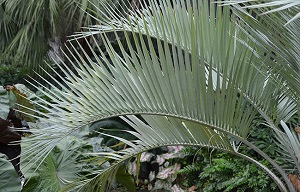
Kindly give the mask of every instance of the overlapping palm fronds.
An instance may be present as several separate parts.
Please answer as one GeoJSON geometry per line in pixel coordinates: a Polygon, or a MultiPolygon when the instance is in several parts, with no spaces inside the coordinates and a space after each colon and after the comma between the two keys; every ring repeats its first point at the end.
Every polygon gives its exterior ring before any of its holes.
{"type": "Polygon", "coordinates": [[[279,101],[277,111],[282,111],[282,115],[272,118],[275,119],[274,123],[268,120],[268,125],[274,129],[276,134],[276,139],[278,143],[280,157],[278,158],[284,163],[283,167],[288,172],[294,172],[299,175],[300,169],[300,159],[298,155],[300,141],[298,135],[293,128],[299,126],[300,92],[300,41],[300,33],[299,29],[300,25],[300,1],[294,1],[284,0],[280,1],[274,0],[268,1],[245,1],[241,2],[235,1],[229,1],[226,3],[233,5],[233,11],[239,16],[241,27],[245,29],[245,33],[249,36],[250,39],[255,40],[258,48],[261,49],[260,56],[262,59],[266,54],[267,58],[255,63],[256,66],[267,75],[280,87],[285,90],[279,101]],[[288,125],[284,122],[289,122],[289,118],[294,118],[293,122],[288,125]],[[276,125],[280,124],[283,129],[277,129],[276,125]],[[292,165],[288,162],[294,162],[292,165]],[[248,12],[244,11],[248,8],[248,12]]]}
{"type": "MultiPolygon", "coordinates": [[[[32,71],[43,72],[40,67],[48,69],[45,61],[50,61],[51,57],[56,54],[63,57],[60,51],[67,39],[67,36],[79,30],[83,26],[95,24],[94,22],[96,17],[102,17],[102,13],[92,8],[96,6],[101,10],[100,3],[96,0],[92,1],[86,0],[63,0],[59,1],[53,0],[24,1],[14,0],[0,0],[0,33],[1,37],[0,42],[0,58],[3,64],[4,61],[11,65],[19,64],[25,68],[30,75],[35,75],[32,71]]],[[[108,3],[116,3],[116,1],[109,0],[108,3]]]]}
{"type": "Polygon", "coordinates": [[[258,8],[262,8],[263,12],[261,12],[261,15],[273,13],[278,12],[285,12],[280,16],[284,16],[282,18],[286,20],[285,26],[292,22],[300,18],[300,1],[298,0],[272,0],[262,1],[244,0],[230,0],[228,1],[223,1],[224,5],[228,4],[229,5],[244,4],[243,9],[246,9],[251,8],[249,9],[258,8]]]}
{"type": "MultiPolygon", "coordinates": [[[[48,122],[49,126],[31,129],[34,135],[26,141],[34,143],[31,149],[26,149],[25,155],[37,162],[46,157],[57,142],[83,126],[99,120],[121,115],[136,131],[128,131],[138,139],[132,141],[116,138],[131,147],[112,153],[102,153],[97,155],[115,160],[108,169],[100,170],[96,177],[81,181],[71,186],[68,190],[78,189],[84,191],[104,190],[109,187],[120,165],[137,154],[153,148],[168,145],[185,145],[206,146],[231,152],[249,160],[267,171],[277,183],[282,191],[287,191],[285,183],[291,192],[293,187],[287,177],[286,173],[268,156],[246,140],[256,115],[261,116],[274,129],[279,130],[277,124],[282,119],[286,121],[297,112],[294,98],[281,85],[293,86],[280,78],[275,79],[267,70],[261,70],[256,64],[267,58],[271,50],[263,57],[248,34],[236,23],[240,20],[230,13],[230,6],[221,7],[213,6],[206,1],[186,1],[182,0],[164,1],[149,0],[148,5],[142,4],[141,9],[122,17],[112,7],[104,6],[111,15],[101,21],[101,25],[92,27],[83,36],[97,34],[105,45],[105,51],[95,42],[95,48],[90,47],[93,59],[82,49],[84,59],[73,44],[68,49],[72,56],[68,59],[75,69],[74,72],[66,65],[58,65],[65,75],[63,84],[50,75],[63,90],[58,93],[50,89],[46,92],[41,89],[39,90],[52,99],[51,103],[41,99],[46,105],[41,105],[47,113],[36,111],[40,120],[48,122]],[[232,139],[243,142],[268,160],[277,170],[284,181],[282,181],[269,170],[251,158],[238,153],[230,140],[232,139]],[[114,32],[118,47],[117,52],[106,35],[107,31],[114,32]],[[120,32],[124,35],[126,47],[120,40],[120,32]],[[141,114],[145,122],[133,116],[141,114]]],[[[271,70],[278,66],[265,64],[271,70]]],[[[35,81],[35,87],[44,86],[39,82],[35,81]]],[[[52,84],[48,83],[51,87],[56,88],[52,84]]]]}
{"type": "Polygon", "coordinates": [[[241,25],[249,36],[250,39],[255,40],[256,45],[261,48],[260,55],[267,55],[267,58],[261,60],[257,65],[258,66],[267,73],[280,85],[280,81],[282,87],[286,87],[287,91],[291,93],[294,101],[295,101],[299,104],[300,81],[299,79],[300,67],[299,62],[300,58],[299,43],[299,33],[300,19],[296,19],[290,20],[294,14],[299,14],[300,10],[299,1],[280,1],[272,0],[265,3],[246,1],[239,4],[235,4],[236,1],[232,1],[233,11],[239,16],[241,25]],[[284,7],[284,10],[277,10],[276,5],[284,7]],[[248,12],[244,11],[247,8],[251,10],[248,12]],[[269,7],[269,11],[266,11],[265,7],[269,7]],[[289,24],[284,24],[289,21],[289,24]]]}

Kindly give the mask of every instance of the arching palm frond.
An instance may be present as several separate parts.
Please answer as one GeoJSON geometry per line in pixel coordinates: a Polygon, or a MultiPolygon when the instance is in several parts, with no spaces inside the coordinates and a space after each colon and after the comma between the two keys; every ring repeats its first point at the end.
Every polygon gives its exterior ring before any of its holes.
{"type": "Polygon", "coordinates": [[[262,4],[258,2],[246,1],[246,3],[235,4],[234,1],[232,2],[233,10],[240,18],[240,25],[245,29],[245,33],[249,36],[250,39],[255,40],[256,45],[261,49],[260,54],[262,58],[256,65],[258,66],[273,78],[277,83],[279,85],[286,88],[288,92],[290,92],[292,98],[299,104],[300,81],[299,79],[300,67],[299,62],[300,58],[299,43],[300,31],[299,33],[300,20],[296,19],[285,26],[284,24],[291,19],[292,15],[300,12],[299,1],[281,1],[271,0],[268,5],[262,4]],[[280,5],[283,4],[287,9],[283,11],[276,12],[276,8],[272,7],[272,3],[280,5]],[[262,7],[271,6],[269,13],[262,7]],[[250,8],[249,13],[244,10],[246,8],[250,8]]]}
{"type": "Polygon", "coordinates": [[[279,148],[278,152],[280,156],[279,158],[284,164],[282,165],[283,169],[287,170],[287,172],[291,173],[295,172],[299,172],[300,168],[300,139],[299,135],[292,130],[282,121],[281,124],[283,128],[286,135],[282,135],[282,133],[278,132],[277,133],[277,138],[276,136],[277,141],[277,145],[279,148]],[[297,162],[299,163],[292,164],[284,163],[287,162],[297,162]]]}
{"type": "Polygon", "coordinates": [[[94,177],[83,182],[76,183],[67,189],[73,192],[76,188],[85,191],[105,191],[106,187],[109,187],[109,182],[113,182],[116,172],[112,170],[117,170],[119,166],[124,164],[124,161],[130,159],[138,154],[158,146],[181,145],[192,145],[204,147],[209,147],[213,146],[215,148],[234,153],[234,151],[226,135],[218,132],[209,127],[202,126],[197,123],[189,121],[183,121],[177,118],[161,116],[146,115],[142,117],[148,124],[134,116],[128,116],[121,118],[126,122],[131,126],[132,126],[135,131],[123,131],[134,135],[138,140],[128,141],[120,137],[115,137],[129,146],[130,147],[120,151],[113,152],[107,152],[95,153],[101,156],[98,157],[103,159],[103,156],[111,156],[116,160],[107,170],[103,170],[94,177]]]}
{"type": "Polygon", "coordinates": [[[136,136],[137,140],[133,141],[127,141],[119,137],[118,139],[124,142],[131,147],[114,153],[95,153],[101,156],[98,157],[103,159],[103,156],[113,156],[116,161],[107,169],[97,173],[93,173],[95,177],[83,181],[77,182],[65,189],[67,191],[74,191],[79,189],[82,191],[107,191],[107,189],[115,177],[116,171],[118,167],[124,164],[126,160],[130,159],[138,154],[158,146],[185,145],[203,147],[209,147],[238,155],[260,166],[273,176],[277,177],[265,167],[258,162],[239,153],[234,150],[231,145],[226,134],[216,131],[209,127],[203,126],[195,122],[185,120],[183,121],[177,118],[151,115],[147,115],[142,117],[148,124],[141,120],[135,116],[129,116],[123,117],[123,120],[133,127],[134,131],[126,131],[136,136]]]}
{"type": "Polygon", "coordinates": [[[57,142],[81,127],[96,121],[112,117],[142,114],[148,125],[131,116],[123,117],[127,122],[134,127],[136,132],[129,132],[139,139],[132,141],[117,138],[132,147],[113,153],[98,154],[116,160],[115,164],[105,170],[100,170],[98,176],[91,180],[81,180],[77,187],[82,190],[95,189],[105,189],[108,181],[108,187],[121,163],[139,153],[157,147],[167,145],[192,145],[207,146],[232,152],[257,164],[266,170],[276,181],[282,190],[286,190],[284,184],[273,174],[254,160],[235,151],[228,138],[242,141],[261,154],[274,165],[284,179],[291,191],[292,187],[284,172],[269,157],[246,140],[256,115],[260,115],[266,121],[275,124],[279,117],[286,118],[293,115],[294,111],[276,110],[285,92],[270,77],[264,74],[253,64],[257,62],[259,54],[252,49],[252,44],[248,36],[236,25],[234,16],[230,14],[230,8],[210,6],[206,1],[195,1],[191,4],[183,0],[174,0],[172,4],[168,1],[159,1],[149,0],[149,6],[144,5],[141,10],[121,18],[115,12],[111,12],[112,20],[103,21],[103,25],[94,28],[90,34],[98,34],[105,46],[105,53],[96,42],[95,49],[91,49],[93,59],[86,54],[82,57],[72,43],[69,48],[72,58],[68,58],[76,71],[71,70],[67,65],[59,66],[66,76],[62,83],[51,77],[60,87],[62,91],[48,83],[55,91],[50,89],[46,92],[37,86],[44,86],[39,82],[35,81],[37,88],[47,96],[52,99],[51,103],[41,99],[37,104],[47,112],[36,111],[40,119],[50,124],[33,130],[34,135],[26,141],[33,142],[34,146],[25,152],[33,162],[38,162],[50,152],[57,142]],[[117,52],[106,35],[107,30],[115,32],[118,48],[117,52]],[[116,31],[122,32],[125,37],[126,50],[116,31]]]}
{"type": "Polygon", "coordinates": [[[233,6],[233,11],[237,14],[240,19],[240,26],[245,29],[245,33],[250,39],[255,40],[257,46],[260,50],[260,58],[266,58],[259,60],[253,64],[256,66],[274,81],[278,87],[282,87],[284,94],[280,95],[279,104],[277,108],[277,114],[274,123],[268,122],[268,125],[273,128],[280,123],[283,128],[284,133],[275,128],[276,138],[278,142],[279,152],[282,155],[278,158],[287,164],[294,162],[291,166],[284,166],[288,173],[295,171],[299,174],[300,170],[299,164],[300,159],[297,153],[299,146],[300,138],[294,135],[298,134],[291,128],[296,127],[299,122],[300,96],[299,98],[300,88],[300,49],[300,33],[299,29],[300,23],[299,17],[300,7],[300,1],[293,1],[285,0],[279,1],[275,0],[263,1],[265,2],[255,1],[244,1],[237,4],[237,1],[233,1],[227,2],[233,6]],[[291,117],[295,119],[288,129],[284,122],[289,122],[291,117]],[[244,11],[248,8],[248,12],[244,11]]]}

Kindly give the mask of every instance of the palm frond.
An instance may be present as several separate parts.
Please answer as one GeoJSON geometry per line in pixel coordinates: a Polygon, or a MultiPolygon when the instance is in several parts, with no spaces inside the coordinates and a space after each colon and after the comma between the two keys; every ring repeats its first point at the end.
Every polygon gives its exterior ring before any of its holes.
{"type": "MultiPolygon", "coordinates": [[[[64,82],[58,82],[56,78],[50,75],[51,79],[59,85],[62,90],[58,94],[50,89],[46,92],[38,87],[41,83],[36,81],[33,85],[53,100],[52,104],[40,98],[40,102],[34,102],[47,112],[35,111],[43,121],[47,122],[51,125],[32,130],[36,133],[27,142],[34,142],[41,140],[38,144],[38,148],[28,150],[34,161],[38,161],[54,147],[57,142],[81,127],[103,119],[118,116],[142,114],[146,121],[154,126],[146,126],[133,117],[128,116],[127,122],[135,128],[137,132],[129,132],[140,139],[133,141],[129,141],[119,138],[132,147],[115,154],[110,153],[105,156],[118,161],[106,170],[100,171],[100,175],[92,179],[86,180],[96,189],[103,190],[106,186],[106,181],[110,185],[120,163],[139,153],[158,146],[183,144],[190,145],[207,145],[232,152],[255,163],[261,167],[264,166],[251,159],[235,152],[227,138],[229,137],[248,143],[245,139],[249,132],[255,116],[259,114],[272,125],[277,120],[273,115],[283,97],[284,92],[272,78],[261,72],[253,63],[258,63],[257,53],[247,34],[234,22],[236,18],[230,18],[230,8],[210,6],[207,1],[194,1],[192,5],[182,0],[174,0],[172,5],[169,1],[158,1],[151,0],[149,6],[144,5],[142,9],[136,14],[131,13],[125,17],[120,17],[108,5],[106,11],[111,13],[111,20],[103,20],[103,25],[90,28],[91,32],[83,33],[83,36],[98,34],[105,47],[105,53],[94,38],[96,49],[90,48],[93,55],[93,60],[78,43],[84,55],[80,54],[74,44],[70,44],[66,57],[75,70],[71,70],[67,64],[57,65],[64,73],[65,77],[57,74],[64,82]],[[114,32],[118,47],[117,51],[107,36],[105,29],[114,32]],[[121,31],[125,38],[126,50],[117,31],[121,31]],[[102,185],[96,185],[101,179],[102,185]],[[150,119],[149,115],[156,116],[150,119]]],[[[284,118],[295,112],[287,112],[285,107],[281,107],[278,116],[284,118]]],[[[269,172],[284,191],[285,188],[281,181],[269,172]]],[[[285,174],[281,173],[290,189],[291,187],[285,174]]],[[[85,189],[83,181],[78,187],[85,189]]],[[[51,88],[55,86],[45,80],[51,88]]]]}
{"type": "MultiPolygon", "coordinates": [[[[113,180],[116,172],[112,172],[112,170],[116,170],[118,166],[120,166],[127,160],[145,151],[162,146],[177,145],[192,145],[206,147],[211,147],[233,152],[230,142],[225,134],[220,134],[212,129],[204,126],[200,128],[197,123],[188,121],[182,121],[177,118],[170,118],[163,116],[155,116],[147,115],[143,117],[147,124],[135,116],[130,116],[122,117],[122,119],[132,126],[135,131],[125,131],[135,136],[138,139],[131,142],[119,138],[131,147],[113,153],[111,152],[103,152],[99,153],[100,157],[101,158],[106,155],[111,158],[113,156],[116,161],[106,170],[104,170],[92,179],[85,183],[79,182],[85,185],[80,186],[80,184],[72,184],[82,191],[105,191],[106,183],[107,182],[113,180]],[[92,184],[90,183],[98,183],[95,188],[91,188],[92,184]],[[177,129],[173,130],[175,126],[177,129]]],[[[68,190],[74,190],[72,187],[68,190]]]]}
{"type": "MultiPolygon", "coordinates": [[[[299,98],[298,93],[300,92],[299,85],[300,85],[299,76],[300,67],[299,62],[300,58],[299,51],[299,29],[300,21],[296,20],[288,25],[284,26],[286,20],[292,12],[291,10],[286,12],[277,14],[272,12],[266,15],[261,15],[265,11],[259,8],[255,9],[252,9],[248,12],[243,11],[243,5],[233,4],[233,10],[240,20],[239,24],[244,28],[250,39],[255,39],[256,41],[257,47],[261,48],[260,54],[261,60],[256,65],[261,70],[268,74],[279,86],[284,87],[291,96],[289,96],[299,104],[299,98]],[[267,30],[271,28],[272,30],[267,30]]],[[[261,5],[256,2],[248,2],[255,7],[261,5]]],[[[295,8],[299,9],[299,6],[292,6],[295,8]]]]}
{"type": "MultiPolygon", "coordinates": [[[[95,18],[104,16],[99,13],[99,11],[95,10],[93,4],[101,10],[98,0],[89,1],[85,0],[64,0],[60,1],[50,0],[43,0],[33,1],[31,0],[27,2],[16,0],[1,0],[0,3],[1,6],[0,11],[0,33],[1,37],[0,44],[1,57],[7,56],[14,58],[9,62],[13,63],[17,62],[21,63],[24,67],[29,69],[30,76],[34,76],[34,70],[40,74],[44,74],[43,70],[41,70],[41,67],[49,72],[50,71],[45,61],[50,62],[52,58],[51,54],[60,54],[60,48],[62,48],[68,36],[75,31],[79,31],[82,26],[95,24],[95,18]]],[[[107,3],[115,3],[112,1],[107,1],[107,3]]]]}
{"type": "Polygon", "coordinates": [[[245,9],[250,8],[250,9],[257,8],[264,8],[265,11],[260,14],[267,14],[277,12],[281,12],[286,11],[284,15],[288,17],[283,17],[286,21],[286,22],[285,26],[296,20],[300,18],[300,1],[298,0],[274,0],[262,1],[258,1],[254,2],[253,0],[247,0],[243,1],[237,0],[229,0],[231,1],[227,1],[221,2],[227,5],[240,4],[242,3],[246,5],[242,7],[245,9]]]}
{"type": "Polygon", "coordinates": [[[300,58],[299,51],[300,43],[299,38],[300,34],[298,29],[300,24],[299,19],[296,19],[299,11],[299,1],[288,1],[266,1],[262,3],[251,1],[243,1],[236,5],[237,1],[233,1],[227,2],[234,7],[233,11],[240,19],[240,23],[241,27],[246,29],[245,32],[250,38],[257,40],[257,47],[261,49],[260,54],[261,61],[253,64],[276,83],[277,87],[281,87],[283,94],[277,93],[273,91],[277,96],[278,104],[274,115],[270,114],[267,116],[272,117],[273,115],[274,122],[269,121],[268,125],[274,129],[278,146],[278,152],[284,155],[279,159],[288,162],[294,162],[291,167],[287,165],[287,169],[299,170],[299,159],[295,153],[298,149],[297,143],[300,138],[292,136],[294,131],[287,127],[284,122],[289,122],[292,117],[299,115],[299,104],[300,83],[299,78],[300,67],[299,62],[300,58]],[[280,123],[285,128],[281,130],[277,127],[280,123]],[[249,8],[248,13],[244,10],[249,8]]]}
{"type": "Polygon", "coordinates": [[[299,152],[300,142],[300,137],[294,131],[289,128],[285,122],[281,121],[281,125],[283,128],[285,134],[282,134],[282,132],[276,132],[277,136],[276,138],[278,143],[277,144],[279,147],[278,153],[280,154],[279,160],[283,162],[295,162],[289,165],[283,165],[284,169],[288,170],[290,172],[300,172],[300,155],[299,157],[300,151],[299,152]]]}

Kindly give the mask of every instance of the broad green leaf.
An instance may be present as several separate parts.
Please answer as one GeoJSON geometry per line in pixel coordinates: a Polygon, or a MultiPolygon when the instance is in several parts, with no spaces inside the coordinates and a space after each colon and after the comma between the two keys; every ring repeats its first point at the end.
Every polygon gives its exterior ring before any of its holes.
{"type": "Polygon", "coordinates": [[[4,87],[0,85],[0,116],[2,119],[6,119],[9,111],[9,99],[7,93],[7,91],[3,88],[4,87]]]}
{"type": "Polygon", "coordinates": [[[128,173],[124,167],[125,166],[120,166],[116,174],[116,178],[117,182],[123,185],[127,190],[131,192],[135,192],[136,190],[136,186],[132,175],[128,173]]]}
{"type": "Polygon", "coordinates": [[[0,154],[0,189],[1,191],[14,192],[19,192],[21,189],[21,183],[19,177],[17,173],[12,165],[3,154],[0,154]]]}
{"type": "Polygon", "coordinates": [[[61,191],[75,180],[80,179],[80,175],[88,172],[92,172],[96,167],[86,165],[86,161],[84,155],[85,152],[91,152],[92,148],[91,146],[86,145],[86,143],[79,139],[70,136],[67,139],[60,142],[43,161],[37,172],[35,173],[33,169],[26,173],[26,177],[30,179],[28,183],[24,187],[23,191],[61,191]]]}

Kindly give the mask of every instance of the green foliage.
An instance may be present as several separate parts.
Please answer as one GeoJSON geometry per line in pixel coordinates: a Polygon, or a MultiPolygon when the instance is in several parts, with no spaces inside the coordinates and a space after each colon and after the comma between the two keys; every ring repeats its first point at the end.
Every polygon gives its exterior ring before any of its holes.
{"type": "Polygon", "coordinates": [[[7,92],[0,84],[0,118],[5,119],[7,118],[9,111],[10,104],[8,94],[7,96],[7,92]]]}
{"type": "MultiPolygon", "coordinates": [[[[23,189],[24,192],[30,192],[49,191],[58,192],[66,190],[70,187],[72,187],[74,181],[78,182],[84,180],[92,179],[95,173],[102,169],[102,166],[109,166],[109,164],[102,165],[101,161],[102,157],[98,157],[96,153],[104,151],[108,149],[112,152],[112,150],[102,144],[106,140],[101,137],[97,137],[99,132],[95,134],[96,129],[100,130],[101,127],[112,128],[112,130],[115,125],[117,128],[129,126],[124,124],[123,124],[116,120],[108,120],[92,125],[94,126],[87,126],[80,131],[76,136],[69,136],[58,143],[42,162],[38,170],[35,171],[36,165],[33,165],[31,169],[24,175],[29,179],[23,189]]],[[[124,168],[124,166],[120,166],[116,175],[116,181],[128,190],[134,192],[135,190],[135,184],[133,178],[124,168]]],[[[23,165],[29,162],[25,159],[22,163],[23,165]]],[[[43,125],[37,122],[35,126],[41,126],[43,125]]],[[[45,95],[38,93],[38,94],[45,98],[45,95]]],[[[33,126],[34,122],[30,124],[33,126]]]]}
{"type": "MultiPolygon", "coordinates": [[[[199,176],[199,180],[201,184],[198,187],[202,188],[205,191],[232,191],[230,190],[239,191],[275,191],[276,187],[276,184],[272,182],[272,181],[268,175],[256,166],[244,160],[239,158],[235,158],[229,155],[225,154],[221,154],[216,158],[212,159],[211,163],[204,166],[203,170],[199,176]]],[[[269,164],[265,161],[261,162],[266,165],[269,164]]]]}
{"type": "MultiPolygon", "coordinates": [[[[16,0],[0,0],[0,57],[10,57],[11,59],[7,60],[7,64],[14,66],[16,62],[20,63],[22,67],[26,68],[28,73],[32,76],[37,77],[33,71],[39,72],[40,75],[44,74],[40,67],[43,67],[45,70],[50,71],[46,63],[51,63],[51,59],[57,55],[64,59],[64,56],[59,49],[64,49],[64,44],[68,38],[67,36],[79,31],[81,27],[95,24],[96,18],[105,17],[106,13],[103,9],[100,2],[96,0],[89,1],[85,0],[62,0],[58,1],[52,0],[22,1],[16,0]]],[[[111,4],[115,4],[122,5],[117,0],[106,1],[111,4]]]]}
{"type": "Polygon", "coordinates": [[[117,182],[121,184],[130,192],[135,192],[136,190],[134,180],[131,174],[128,173],[124,167],[125,166],[120,166],[117,172],[116,177],[117,182]]]}
{"type": "Polygon", "coordinates": [[[0,190],[3,191],[15,192],[19,192],[21,188],[21,185],[19,177],[17,173],[12,165],[3,154],[0,153],[0,190]]]}
{"type": "MultiPolygon", "coordinates": [[[[49,121],[49,125],[36,130],[30,141],[34,141],[28,150],[32,158],[31,162],[40,162],[53,148],[60,141],[83,126],[101,120],[113,117],[127,115],[123,118],[135,131],[127,131],[136,137],[132,141],[117,136],[109,135],[131,147],[119,150],[97,153],[103,157],[110,158],[110,168],[100,170],[97,176],[89,180],[77,182],[72,190],[91,191],[104,191],[113,184],[117,170],[126,161],[141,153],[157,147],[182,144],[202,147],[206,146],[233,153],[255,163],[271,175],[283,191],[293,191],[293,187],[284,170],[263,152],[247,140],[257,114],[261,117],[261,123],[265,123],[274,130],[280,131],[279,122],[288,120],[299,108],[298,50],[299,44],[297,27],[289,25],[285,29],[282,24],[283,17],[273,22],[268,18],[243,24],[245,16],[240,13],[238,19],[234,17],[235,12],[229,7],[212,6],[206,1],[171,1],[148,0],[149,6],[144,6],[137,12],[129,11],[131,7],[124,8],[129,13],[123,18],[114,7],[100,1],[109,13],[102,21],[100,25],[90,27],[88,32],[82,34],[87,42],[92,35],[99,35],[106,50],[92,50],[93,58],[89,57],[89,53],[82,47],[80,39],[77,46],[71,45],[68,54],[72,56],[68,62],[58,65],[64,73],[62,90],[59,94],[53,93],[52,97],[55,102],[44,108],[40,121],[49,121]],[[280,177],[276,176],[271,170],[251,157],[236,152],[236,146],[231,143],[233,139],[244,143],[268,160],[280,173],[280,177]],[[115,50],[106,32],[114,32],[121,54],[115,50]],[[119,39],[118,31],[123,31],[127,45],[126,49],[119,39]],[[274,52],[276,62],[267,57],[274,52]],[[136,117],[137,114],[142,114],[145,122],[136,117]],[[271,31],[269,24],[273,24],[276,32],[271,31]],[[39,148],[33,148],[38,140],[39,148]]],[[[225,183],[226,175],[232,174],[236,171],[237,175],[248,178],[248,174],[253,173],[254,168],[249,167],[242,173],[235,169],[233,164],[246,164],[242,162],[223,161],[230,156],[215,156],[216,161],[210,160],[213,153],[209,152],[204,158],[211,163],[205,165],[206,173],[216,173],[213,178],[214,183],[219,181],[224,186],[211,186],[215,188],[235,189],[239,187],[232,183],[225,183]],[[213,168],[207,165],[216,164],[213,168]],[[220,176],[221,171],[227,174],[220,176]]],[[[296,166],[299,162],[284,144],[282,150],[287,152],[293,159],[290,163],[296,166]]],[[[242,188],[246,181],[233,177],[242,188]]],[[[283,132],[279,137],[288,142],[288,135],[283,132]]],[[[264,187],[266,183],[258,181],[260,187],[264,187]]],[[[170,176],[165,171],[161,176],[170,176]]],[[[97,43],[89,46],[101,46],[97,43]]],[[[57,77],[49,75],[55,81],[57,77]]],[[[50,87],[56,87],[49,82],[50,87]]]]}
{"type": "Polygon", "coordinates": [[[254,126],[250,134],[249,141],[250,141],[258,147],[259,149],[263,149],[265,153],[274,157],[275,153],[276,153],[277,147],[276,143],[274,141],[274,134],[272,130],[267,127],[261,125],[261,126],[254,126]]]}
{"type": "MultiPolygon", "coordinates": [[[[182,169],[179,172],[184,178],[181,183],[186,187],[190,187],[194,185],[199,189],[203,189],[203,191],[211,192],[218,191],[278,191],[277,186],[267,174],[256,166],[243,159],[237,157],[227,153],[221,152],[212,151],[205,149],[200,149],[201,153],[197,153],[195,156],[190,156],[190,161],[193,157],[193,162],[187,165],[182,169]]],[[[270,166],[270,164],[265,160],[259,161],[266,166],[270,166]]],[[[191,147],[189,147],[183,150],[191,150],[191,147]]],[[[194,150],[199,150],[195,148],[192,148],[194,150]]]]}
{"type": "Polygon", "coordinates": [[[35,192],[44,191],[51,191],[55,192],[62,191],[66,187],[72,183],[73,181],[92,173],[95,169],[96,170],[100,168],[94,164],[90,164],[90,165],[86,163],[90,157],[84,153],[92,152],[92,146],[82,140],[75,137],[68,137],[68,139],[61,141],[51,152],[44,160],[39,168],[38,172],[34,172],[34,168],[30,171],[26,173],[26,177],[30,179],[28,183],[24,186],[23,192],[27,192],[37,191],[35,192]]]}
{"type": "Polygon", "coordinates": [[[136,138],[131,134],[126,131],[132,131],[132,128],[127,124],[119,118],[112,118],[106,120],[98,121],[90,125],[89,130],[89,136],[87,137],[96,137],[101,140],[101,144],[107,147],[111,147],[115,150],[119,150],[123,148],[125,144],[121,142],[117,139],[109,136],[106,134],[112,135],[116,137],[120,137],[127,140],[136,138]]]}
{"type": "Polygon", "coordinates": [[[28,69],[25,67],[19,64],[13,64],[3,63],[1,60],[0,65],[0,85],[4,85],[6,83],[12,83],[17,84],[15,83],[20,83],[24,84],[25,83],[24,78],[26,78],[26,74],[28,73],[28,69]]]}
{"type": "MultiPolygon", "coordinates": [[[[187,177],[181,182],[185,187],[189,187],[195,185],[199,188],[205,191],[279,191],[275,184],[268,175],[256,166],[245,160],[237,157],[233,155],[221,152],[212,151],[204,148],[200,149],[192,147],[185,147],[182,152],[187,156],[185,158],[186,164],[179,172],[182,176],[187,177]]],[[[257,125],[251,130],[248,140],[264,151],[272,157],[276,158],[278,148],[273,138],[274,136],[272,131],[263,125],[257,125]]],[[[263,164],[269,168],[271,164],[259,156],[256,152],[244,145],[240,145],[239,151],[257,159],[263,164]]]]}

